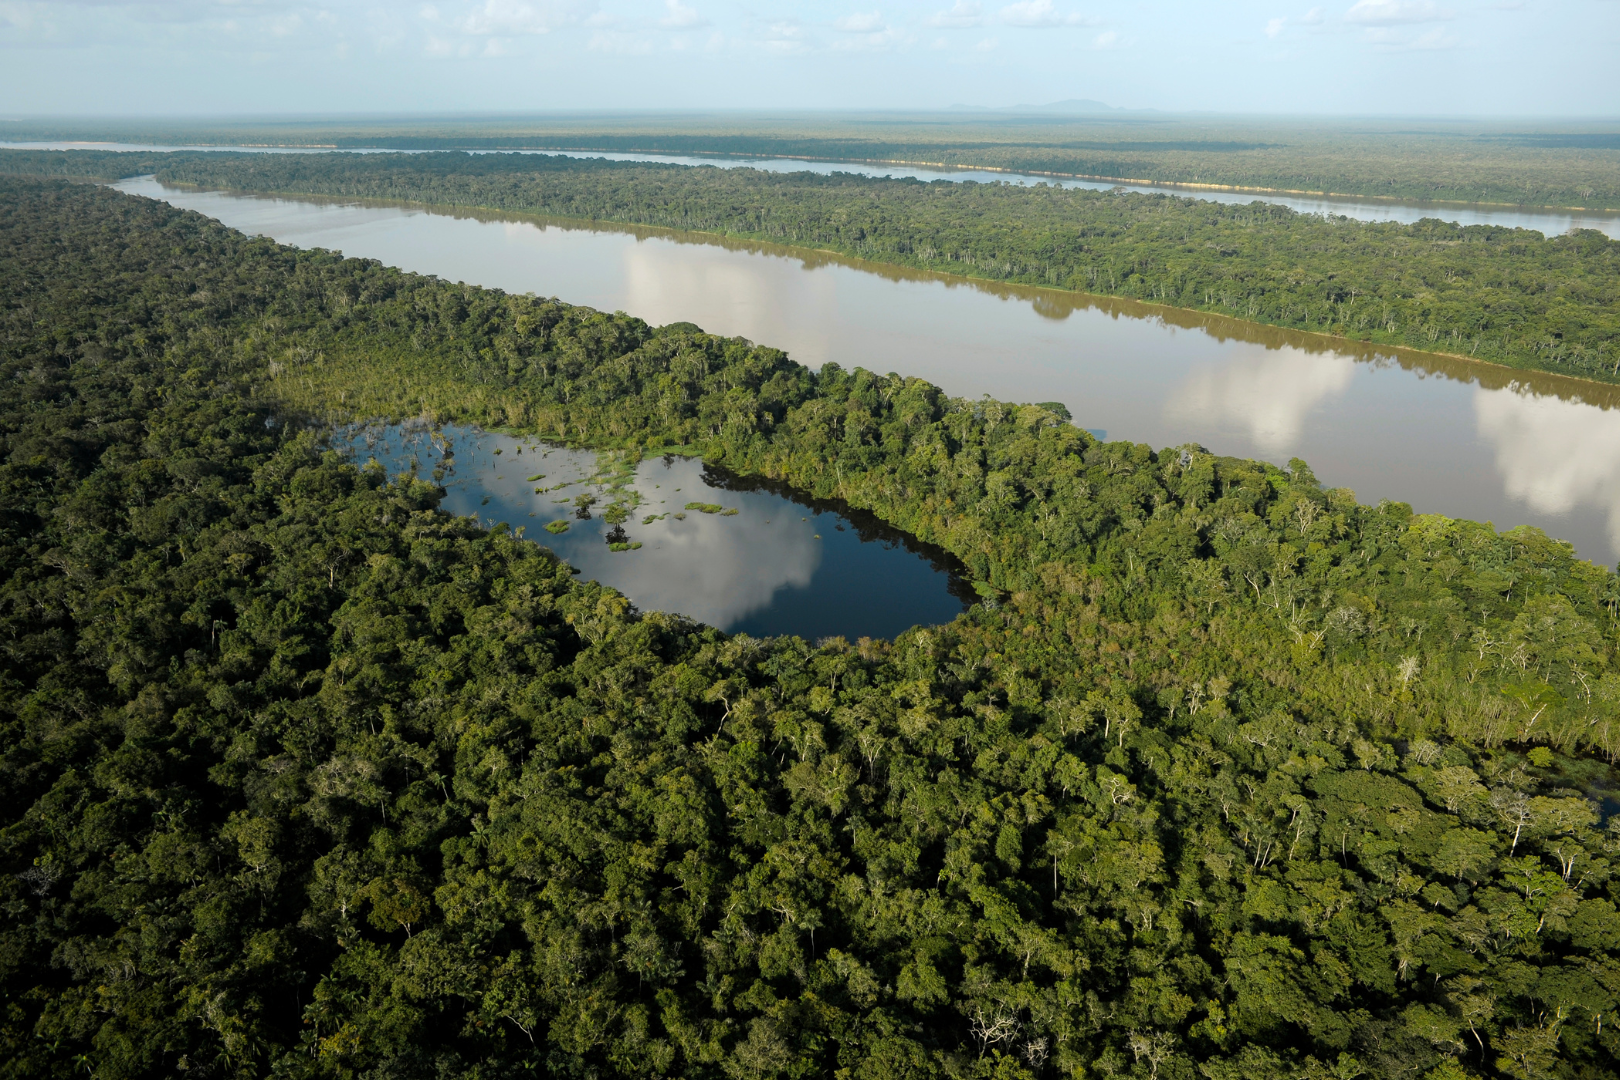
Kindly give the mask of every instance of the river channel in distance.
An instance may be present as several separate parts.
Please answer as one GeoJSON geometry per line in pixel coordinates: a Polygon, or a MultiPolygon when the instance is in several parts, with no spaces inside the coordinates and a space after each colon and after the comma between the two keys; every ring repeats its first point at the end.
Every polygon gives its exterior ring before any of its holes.
{"type": "Polygon", "coordinates": [[[1573,544],[1583,557],[1612,566],[1620,548],[1620,388],[1343,341],[1121,300],[900,270],[821,253],[649,230],[553,221],[523,215],[447,214],[412,208],[248,196],[167,188],[148,178],[120,182],[117,188],[199,211],[237,229],[301,247],[322,247],[451,280],[626,312],[656,325],[687,320],[711,332],[775,346],[814,369],[827,362],[923,377],[952,395],[1064,403],[1084,428],[1160,448],[1197,443],[1216,453],[1270,460],[1306,459],[1325,485],[1352,488],[1363,502],[1398,499],[1423,512],[1492,522],[1500,529],[1529,523],[1573,544]]]}

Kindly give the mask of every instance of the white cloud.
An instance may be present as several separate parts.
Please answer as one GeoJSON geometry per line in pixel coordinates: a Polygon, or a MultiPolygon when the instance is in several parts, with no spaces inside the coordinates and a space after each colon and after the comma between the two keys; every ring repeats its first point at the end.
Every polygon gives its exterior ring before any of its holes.
{"type": "Polygon", "coordinates": [[[1416,29],[1424,24],[1442,22],[1452,19],[1455,12],[1438,6],[1430,0],[1359,0],[1346,14],[1346,21],[1363,27],[1362,40],[1384,51],[1436,51],[1453,49],[1461,44],[1460,39],[1437,26],[1420,33],[1416,29]]]}
{"type": "Polygon", "coordinates": [[[1440,27],[1436,27],[1414,37],[1397,29],[1384,27],[1373,27],[1363,32],[1365,41],[1385,51],[1440,51],[1454,49],[1462,44],[1461,39],[1440,27]]]}
{"type": "Polygon", "coordinates": [[[1093,25],[1093,21],[1080,14],[1059,12],[1051,0],[1020,0],[1001,9],[999,15],[1002,22],[1011,26],[1029,28],[1050,28],[1068,26],[1093,25]]]}
{"type": "Polygon", "coordinates": [[[781,54],[795,54],[809,51],[810,45],[801,26],[790,20],[781,20],[768,24],[757,39],[758,43],[768,51],[781,54]]]}
{"type": "Polygon", "coordinates": [[[1307,25],[1314,26],[1319,25],[1324,21],[1320,7],[1313,7],[1298,21],[1303,25],[1307,25]]]}
{"type": "Polygon", "coordinates": [[[646,55],[652,51],[651,43],[632,34],[614,30],[605,30],[592,35],[587,47],[592,52],[626,56],[646,55]]]}
{"type": "Polygon", "coordinates": [[[1435,28],[1426,32],[1415,39],[1406,43],[1404,47],[1411,50],[1426,51],[1447,50],[1459,47],[1462,43],[1460,38],[1440,28],[1435,28]]]}
{"type": "Polygon", "coordinates": [[[1453,13],[1438,6],[1430,0],[1358,0],[1346,14],[1346,21],[1369,26],[1386,26],[1437,21],[1450,19],[1453,13]]]}
{"type": "Polygon", "coordinates": [[[956,0],[954,6],[946,11],[937,12],[927,20],[927,25],[945,28],[964,28],[981,26],[985,22],[981,5],[973,0],[956,0]]]}
{"type": "Polygon", "coordinates": [[[848,15],[837,19],[834,24],[837,29],[844,32],[866,34],[881,32],[887,29],[883,21],[881,13],[877,11],[867,13],[860,13],[848,15]]]}
{"type": "Polygon", "coordinates": [[[35,44],[66,45],[108,44],[127,51],[139,43],[172,47],[204,40],[216,48],[228,43],[262,50],[274,39],[307,38],[313,24],[333,21],[331,12],[303,0],[170,0],[160,3],[153,0],[0,0],[0,48],[25,48],[35,44]]]}
{"type": "MultiPolygon", "coordinates": [[[[190,0],[192,2],[170,3],[164,6],[172,13],[176,13],[214,7],[224,7],[237,9],[256,7],[283,7],[287,5],[261,0],[236,3],[231,0],[190,0]]],[[[74,7],[151,7],[150,0],[54,0],[59,6],[74,7]]]]}
{"type": "Polygon", "coordinates": [[[60,10],[117,9],[140,21],[177,24],[215,19],[232,14],[251,16],[261,14],[273,17],[287,14],[289,8],[308,9],[314,5],[306,3],[289,3],[284,0],[171,0],[165,3],[155,3],[150,0],[50,0],[49,4],[8,3],[2,6],[9,11],[31,6],[44,6],[60,10]]]}
{"type": "Polygon", "coordinates": [[[835,21],[835,27],[845,35],[833,42],[833,48],[840,51],[861,50],[887,50],[904,40],[904,36],[898,31],[885,25],[880,12],[859,13],[846,16],[835,21]]]}
{"type": "Polygon", "coordinates": [[[1093,48],[1100,50],[1109,50],[1123,46],[1123,40],[1117,32],[1110,30],[1098,34],[1093,41],[1093,48]]]}
{"type": "Polygon", "coordinates": [[[853,36],[835,40],[831,45],[836,51],[880,51],[889,50],[905,40],[899,32],[892,30],[886,30],[876,34],[853,36]]]}
{"type": "Polygon", "coordinates": [[[463,33],[476,36],[506,36],[544,34],[559,27],[579,22],[582,18],[595,13],[597,5],[594,1],[588,2],[532,2],[528,0],[484,0],[483,5],[475,5],[454,24],[463,33]]]}
{"type": "Polygon", "coordinates": [[[994,50],[998,45],[998,40],[993,37],[980,40],[974,47],[977,51],[986,52],[994,50]]]}
{"type": "Polygon", "coordinates": [[[691,29],[709,26],[709,21],[703,18],[697,10],[684,4],[679,0],[665,0],[668,13],[657,25],[667,29],[691,29]]]}
{"type": "Polygon", "coordinates": [[[1277,38],[1284,28],[1286,21],[1284,18],[1272,18],[1266,25],[1264,32],[1268,38],[1277,38]]]}

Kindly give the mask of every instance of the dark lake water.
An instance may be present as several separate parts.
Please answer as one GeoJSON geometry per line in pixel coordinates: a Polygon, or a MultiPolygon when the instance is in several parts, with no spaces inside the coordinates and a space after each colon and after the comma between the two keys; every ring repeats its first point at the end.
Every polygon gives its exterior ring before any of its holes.
{"type": "Polygon", "coordinates": [[[953,395],[1065,403],[1083,427],[1162,449],[1196,441],[1215,452],[1285,463],[1301,456],[1329,486],[1351,488],[1364,503],[1395,498],[1419,511],[1492,522],[1500,529],[1530,523],[1574,544],[1583,556],[1612,566],[1620,554],[1620,392],[1604,385],[1353,343],[1127,301],[906,271],[814,252],[694,236],[510,215],[450,215],[400,207],[264,198],[165,188],[148,178],[117,186],[204,213],[234,227],[303,247],[323,247],[444,278],[627,312],[659,325],[678,320],[775,346],[812,368],[829,361],[927,378],[953,395]]]}
{"type": "Polygon", "coordinates": [[[353,449],[359,462],[373,456],[393,474],[408,471],[414,460],[423,479],[452,459],[441,481],[448,493],[441,506],[453,514],[474,516],[487,525],[504,522],[552,550],[587,577],[617,588],[643,610],[674,611],[725,630],[760,636],[794,634],[810,640],[833,636],[890,638],[913,626],[947,623],[977,597],[949,555],[899,532],[863,512],[706,467],[697,459],[671,456],[632,461],[621,456],[556,447],[499,433],[446,425],[436,436],[424,426],[392,426],[346,432],[336,441],[353,449]],[[608,509],[618,502],[629,512],[616,526],[608,509]],[[551,533],[545,526],[565,522],[567,530],[551,533]],[[686,509],[691,502],[717,510],[686,509]],[[581,496],[595,501],[581,509],[581,496]]]}

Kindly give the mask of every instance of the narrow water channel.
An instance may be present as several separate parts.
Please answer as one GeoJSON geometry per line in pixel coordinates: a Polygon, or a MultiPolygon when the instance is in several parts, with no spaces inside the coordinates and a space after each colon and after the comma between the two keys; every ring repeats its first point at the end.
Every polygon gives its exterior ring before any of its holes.
{"type": "Polygon", "coordinates": [[[1548,235],[1561,235],[1575,229],[1592,229],[1620,239],[1620,213],[1597,211],[1564,211],[1492,204],[1468,204],[1217,190],[1197,187],[1076,179],[975,168],[943,169],[918,166],[773,158],[723,157],[575,151],[553,151],[569,157],[633,161],[637,160],[694,166],[745,167],[774,172],[810,171],[823,174],[842,172],[870,176],[987,183],[1040,184],[1095,190],[1124,190],[1164,194],[1228,204],[1245,205],[1257,201],[1286,206],[1300,213],[1348,217],[1359,220],[1411,223],[1429,217],[1461,224],[1533,229],[1548,235]]]}
{"type": "MultiPolygon", "coordinates": [[[[1427,217],[1463,224],[1535,229],[1551,237],[1577,229],[1592,229],[1620,239],[1620,213],[1605,211],[1571,211],[1488,204],[1467,204],[1214,190],[1194,187],[1073,179],[1007,171],[761,157],[714,156],[553,150],[512,152],[727,168],[747,167],[772,172],[850,173],[876,177],[914,178],[924,181],[1037,184],[1097,190],[1123,189],[1241,205],[1257,201],[1286,206],[1302,213],[1350,217],[1356,220],[1414,222],[1427,217]]],[[[195,146],[57,142],[0,142],[0,149],[95,150],[154,153],[187,150],[264,153],[410,153],[386,148],[330,150],[291,147],[195,146]]]]}
{"type": "Polygon", "coordinates": [[[1363,501],[1401,500],[1421,511],[1493,522],[1499,529],[1529,523],[1572,543],[1583,556],[1611,565],[1620,553],[1620,393],[1603,385],[1367,346],[1131,302],[904,271],[824,254],[691,236],[498,215],[458,216],[387,206],[362,206],[169,189],[147,179],[121,182],[120,189],[200,211],[233,227],[303,247],[323,247],[450,279],[627,312],[657,325],[680,320],[782,348],[811,368],[827,362],[924,377],[954,395],[1065,403],[1083,427],[1160,448],[1196,442],[1216,452],[1284,463],[1296,456],[1307,460],[1327,485],[1352,488],[1363,501]]]}
{"type": "Polygon", "coordinates": [[[812,641],[827,637],[893,637],[913,626],[947,623],[977,599],[957,560],[857,510],[729,475],[691,458],[664,455],[636,462],[453,425],[433,432],[423,426],[391,426],[345,430],[336,440],[362,462],[373,458],[393,475],[415,469],[424,479],[437,474],[447,493],[441,508],[492,525],[503,523],[551,549],[586,577],[618,589],[642,609],[677,612],[727,631],[762,636],[794,634],[812,641]]]}

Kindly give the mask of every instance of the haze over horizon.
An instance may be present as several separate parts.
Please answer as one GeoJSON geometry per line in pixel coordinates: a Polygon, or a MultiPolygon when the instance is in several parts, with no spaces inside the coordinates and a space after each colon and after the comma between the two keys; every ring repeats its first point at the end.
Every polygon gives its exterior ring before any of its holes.
{"type": "Polygon", "coordinates": [[[1620,40],[1620,1],[1592,0],[1547,4],[1453,0],[1353,0],[1331,4],[1243,1],[1219,7],[1165,2],[1126,9],[1065,0],[905,0],[889,3],[710,0],[113,0],[0,0],[0,110],[11,116],[85,114],[155,115],[687,109],[936,110],[960,104],[991,108],[1089,98],[1123,108],[1187,112],[1372,115],[1613,117],[1620,114],[1620,88],[1609,62],[1620,40]]]}

